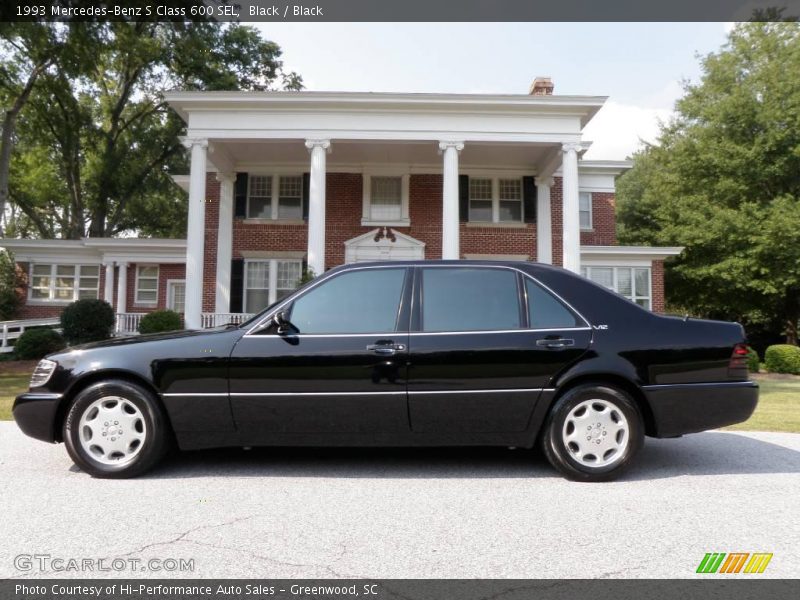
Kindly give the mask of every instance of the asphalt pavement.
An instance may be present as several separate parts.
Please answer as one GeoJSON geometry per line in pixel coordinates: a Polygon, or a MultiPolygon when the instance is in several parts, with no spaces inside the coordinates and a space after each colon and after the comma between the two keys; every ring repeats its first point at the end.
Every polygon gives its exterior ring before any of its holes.
{"type": "Polygon", "coordinates": [[[559,478],[537,451],[498,449],[232,449],[178,454],[151,474],[135,480],[94,480],[73,466],[62,446],[38,442],[22,435],[12,421],[0,423],[0,577],[107,577],[412,578],[691,577],[706,552],[770,552],[774,555],[762,577],[796,577],[800,571],[800,438],[799,434],[708,432],[671,440],[648,440],[637,464],[622,480],[603,484],[578,484],[559,478]]]}

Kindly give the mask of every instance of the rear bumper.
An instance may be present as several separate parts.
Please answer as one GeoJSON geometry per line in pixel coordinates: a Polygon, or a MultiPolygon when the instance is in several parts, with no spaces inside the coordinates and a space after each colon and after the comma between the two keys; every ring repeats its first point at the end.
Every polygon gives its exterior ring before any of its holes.
{"type": "Polygon", "coordinates": [[[753,382],[740,382],[681,384],[643,386],[643,390],[653,414],[656,428],[656,437],[670,437],[712,429],[746,421],[752,414],[756,407],[758,399],[758,385],[753,382]]]}
{"type": "Polygon", "coordinates": [[[55,421],[59,404],[62,397],[62,394],[34,393],[25,393],[16,397],[12,412],[14,419],[21,430],[27,435],[36,439],[49,442],[56,442],[55,427],[55,421]]]}

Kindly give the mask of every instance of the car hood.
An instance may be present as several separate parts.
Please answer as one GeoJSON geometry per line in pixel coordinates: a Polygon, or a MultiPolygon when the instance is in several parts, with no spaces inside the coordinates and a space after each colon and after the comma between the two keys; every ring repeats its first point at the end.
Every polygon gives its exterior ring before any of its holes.
{"type": "Polygon", "coordinates": [[[112,338],[107,340],[92,342],[74,346],[68,348],[66,352],[71,352],[77,350],[89,350],[124,346],[164,340],[187,338],[201,336],[229,331],[236,327],[226,325],[214,328],[198,330],[186,330],[149,334],[112,338]]]}

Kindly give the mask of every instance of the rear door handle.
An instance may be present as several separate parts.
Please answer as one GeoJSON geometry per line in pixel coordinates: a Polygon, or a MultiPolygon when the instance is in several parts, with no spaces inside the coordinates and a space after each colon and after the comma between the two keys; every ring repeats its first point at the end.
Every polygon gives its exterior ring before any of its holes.
{"type": "Polygon", "coordinates": [[[546,339],[540,339],[536,341],[537,346],[541,346],[552,349],[557,349],[561,348],[574,346],[574,339],[558,338],[549,339],[545,338],[546,339]]]}
{"type": "Polygon", "coordinates": [[[381,355],[392,355],[396,354],[396,352],[405,350],[405,344],[383,343],[379,343],[377,344],[370,344],[366,346],[367,350],[375,353],[381,355]]]}

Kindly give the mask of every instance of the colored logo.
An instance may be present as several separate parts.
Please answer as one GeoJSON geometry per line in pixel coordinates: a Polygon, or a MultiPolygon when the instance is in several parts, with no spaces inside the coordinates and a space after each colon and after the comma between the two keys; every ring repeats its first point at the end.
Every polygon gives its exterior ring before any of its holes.
{"type": "Polygon", "coordinates": [[[704,557],[697,568],[696,572],[704,574],[736,574],[741,573],[750,574],[763,573],[774,555],[770,553],[706,553],[704,557]]]}

